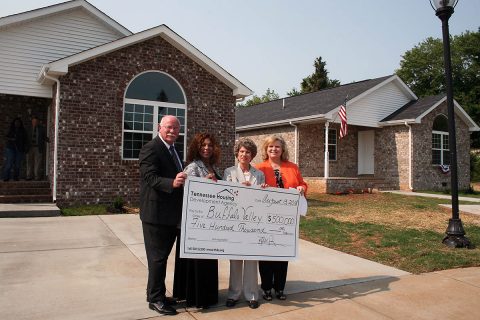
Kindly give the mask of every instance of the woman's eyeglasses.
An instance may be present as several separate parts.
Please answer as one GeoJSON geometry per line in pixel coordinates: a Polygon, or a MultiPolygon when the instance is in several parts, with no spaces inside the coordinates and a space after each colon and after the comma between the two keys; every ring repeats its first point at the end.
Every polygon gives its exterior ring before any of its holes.
{"type": "Polygon", "coordinates": [[[277,187],[280,188],[284,188],[284,186],[280,171],[279,169],[275,169],[274,172],[276,180],[277,187]]]}

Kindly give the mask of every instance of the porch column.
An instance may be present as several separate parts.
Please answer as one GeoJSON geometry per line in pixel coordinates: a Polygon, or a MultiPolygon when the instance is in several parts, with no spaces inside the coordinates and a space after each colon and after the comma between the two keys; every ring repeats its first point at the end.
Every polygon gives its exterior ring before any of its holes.
{"type": "Polygon", "coordinates": [[[329,121],[325,122],[325,142],[324,147],[325,145],[324,162],[324,178],[328,178],[329,176],[329,157],[328,146],[329,128],[329,121]]]}

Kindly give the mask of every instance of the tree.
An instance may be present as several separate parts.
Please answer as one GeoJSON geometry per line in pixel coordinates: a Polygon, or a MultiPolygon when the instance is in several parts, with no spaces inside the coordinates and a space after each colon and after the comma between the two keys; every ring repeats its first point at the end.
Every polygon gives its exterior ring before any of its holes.
{"type": "Polygon", "coordinates": [[[241,103],[236,106],[240,107],[247,107],[267,102],[274,100],[279,99],[279,95],[272,89],[268,88],[265,93],[261,96],[253,95],[253,97],[248,100],[244,103],[241,103]]]}
{"type": "MultiPolygon", "coordinates": [[[[451,37],[451,47],[452,69],[453,85],[454,97],[477,124],[480,123],[480,27],[477,32],[473,32],[467,31],[459,35],[451,37]]],[[[441,39],[435,39],[430,37],[404,54],[400,63],[400,67],[395,73],[420,97],[445,93],[445,81],[443,57],[443,44],[441,39]]],[[[472,136],[472,147],[480,147],[480,134],[474,133],[472,136]]]]}
{"type": "Polygon", "coordinates": [[[289,97],[301,95],[303,93],[299,91],[294,87],[290,90],[292,91],[289,91],[286,93],[289,97]]]}
{"type": "Polygon", "coordinates": [[[328,88],[332,88],[340,85],[340,81],[336,80],[329,79],[328,75],[328,71],[326,69],[326,62],[322,61],[322,56],[316,58],[314,62],[314,69],[315,67],[314,73],[307,77],[302,80],[301,85],[301,93],[305,93],[314,92],[323,89],[328,88]]]}

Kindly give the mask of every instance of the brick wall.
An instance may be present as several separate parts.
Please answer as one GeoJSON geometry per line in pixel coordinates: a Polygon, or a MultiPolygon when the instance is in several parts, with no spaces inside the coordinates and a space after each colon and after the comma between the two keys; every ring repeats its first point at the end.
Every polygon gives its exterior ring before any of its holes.
{"type": "MultiPolygon", "coordinates": [[[[300,132],[300,155],[299,160],[301,164],[302,174],[306,177],[324,177],[325,141],[325,123],[320,124],[311,124],[299,126],[300,132]]],[[[349,131],[347,136],[340,140],[339,137],[340,128],[339,124],[330,123],[329,129],[336,129],[337,147],[337,159],[329,161],[329,177],[357,177],[357,127],[353,126],[349,126],[349,131]]]]}
{"type": "Polygon", "coordinates": [[[109,203],[118,195],[130,202],[137,202],[139,194],[139,174],[138,161],[127,161],[121,159],[123,100],[128,83],[138,74],[145,71],[155,70],[167,73],[177,80],[185,91],[187,102],[187,145],[195,133],[208,131],[215,134],[220,142],[223,152],[220,165],[222,169],[233,164],[234,160],[232,152],[235,135],[234,100],[231,89],[160,37],[157,37],[71,67],[68,74],[60,78],[61,94],[58,157],[58,183],[57,202],[63,206],[78,203],[109,203]]]}
{"type": "MultiPolygon", "coordinates": [[[[21,118],[26,129],[31,125],[31,115],[36,115],[45,126],[46,126],[47,115],[48,107],[51,103],[51,99],[34,97],[0,94],[0,112],[1,116],[0,125],[0,148],[2,155],[0,158],[0,168],[3,168],[4,158],[4,151],[6,139],[5,136],[14,118],[19,117],[21,118]]],[[[21,174],[21,178],[25,177],[25,165],[26,161],[24,160],[21,174]]]]}
{"type": "Polygon", "coordinates": [[[376,130],[375,135],[375,177],[386,179],[393,188],[397,189],[408,190],[409,164],[409,129],[404,125],[400,125],[398,126],[386,127],[376,130]]]}
{"type": "MultiPolygon", "coordinates": [[[[413,126],[413,135],[414,147],[413,166],[414,170],[413,185],[414,190],[425,190],[427,189],[440,190],[450,189],[450,174],[444,174],[439,170],[438,165],[431,165],[432,157],[432,134],[431,134],[434,118],[440,114],[447,115],[447,110],[446,103],[442,104],[422,119],[422,124],[413,126]]],[[[457,162],[458,189],[467,189],[470,184],[470,158],[469,154],[470,146],[470,133],[465,123],[456,116],[456,118],[457,162]]]]}

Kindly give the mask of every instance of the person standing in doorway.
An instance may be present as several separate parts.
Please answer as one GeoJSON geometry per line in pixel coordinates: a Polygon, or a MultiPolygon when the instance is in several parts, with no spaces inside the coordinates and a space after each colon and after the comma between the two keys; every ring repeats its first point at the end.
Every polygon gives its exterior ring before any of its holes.
{"type": "Polygon", "coordinates": [[[4,181],[10,180],[11,174],[13,168],[13,180],[19,180],[21,166],[25,153],[27,134],[22,121],[18,116],[12,121],[9,129],[6,135],[5,160],[2,172],[2,177],[4,181]]]}
{"type": "Polygon", "coordinates": [[[36,180],[40,180],[43,178],[41,172],[42,165],[43,159],[43,155],[45,151],[45,146],[46,142],[49,142],[44,126],[40,124],[38,117],[32,115],[31,123],[32,125],[28,133],[28,141],[27,164],[27,175],[26,179],[29,180],[35,179],[36,180]]]}
{"type": "Polygon", "coordinates": [[[180,223],[182,211],[183,187],[187,176],[183,171],[183,165],[174,144],[180,134],[180,123],[176,117],[169,115],[162,118],[158,128],[159,134],[151,141],[144,145],[140,152],[139,159],[141,184],[140,189],[140,217],[142,224],[148,267],[147,300],[151,309],[165,315],[174,315],[178,312],[171,306],[176,304],[176,300],[166,296],[166,290],[165,281],[167,265],[167,260],[177,236],[177,227],[180,223]]]}

